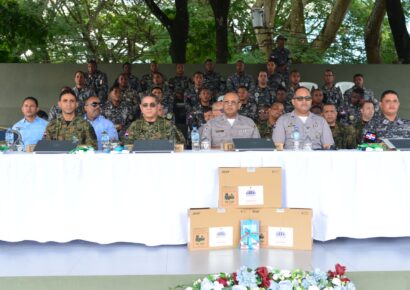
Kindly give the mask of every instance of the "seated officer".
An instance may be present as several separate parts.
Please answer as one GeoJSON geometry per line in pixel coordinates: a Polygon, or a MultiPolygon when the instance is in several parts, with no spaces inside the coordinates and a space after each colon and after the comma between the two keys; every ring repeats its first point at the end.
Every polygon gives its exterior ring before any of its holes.
{"type": "Polygon", "coordinates": [[[220,148],[220,145],[226,142],[232,142],[232,138],[261,138],[258,129],[252,119],[238,114],[238,111],[241,105],[238,95],[235,93],[231,92],[226,94],[225,94],[223,102],[224,114],[212,119],[205,124],[202,134],[202,138],[206,137],[210,142],[211,146],[215,148],[220,148]]]}
{"type": "Polygon", "coordinates": [[[130,124],[123,137],[124,144],[133,144],[134,140],[158,140],[165,139],[172,140],[176,143],[185,144],[185,139],[182,133],[169,121],[159,116],[159,101],[156,96],[142,96],[140,107],[142,114],[142,118],[138,119],[130,124]]]}
{"type": "Polygon", "coordinates": [[[24,118],[15,124],[13,125],[13,129],[19,131],[22,137],[22,141],[24,146],[29,145],[35,145],[38,141],[42,139],[46,127],[48,122],[41,118],[37,116],[37,112],[39,111],[37,99],[33,97],[29,96],[24,99],[21,110],[24,116],[24,118]]]}
{"type": "Polygon", "coordinates": [[[310,142],[313,149],[320,149],[324,148],[327,149],[334,145],[334,141],[329,126],[324,118],[310,112],[312,98],[308,89],[304,87],[298,87],[295,91],[292,102],[294,109],[291,113],[284,114],[279,118],[273,131],[273,140],[276,145],[283,144],[285,149],[289,149],[293,148],[293,139],[292,135],[296,126],[298,128],[300,135],[300,142],[302,149],[305,142],[310,142]]]}
{"type": "Polygon", "coordinates": [[[410,120],[401,119],[398,115],[400,105],[398,93],[392,90],[388,90],[383,92],[380,99],[380,111],[368,122],[364,128],[363,133],[364,135],[368,132],[375,133],[377,139],[386,138],[410,138],[410,120]]]}
{"type": "Polygon", "coordinates": [[[92,125],[81,117],[76,115],[76,110],[78,106],[77,98],[72,90],[63,90],[60,94],[58,105],[61,109],[61,115],[49,122],[45,132],[45,140],[66,140],[76,142],[80,142],[78,144],[89,145],[97,149],[97,138],[92,125]]]}

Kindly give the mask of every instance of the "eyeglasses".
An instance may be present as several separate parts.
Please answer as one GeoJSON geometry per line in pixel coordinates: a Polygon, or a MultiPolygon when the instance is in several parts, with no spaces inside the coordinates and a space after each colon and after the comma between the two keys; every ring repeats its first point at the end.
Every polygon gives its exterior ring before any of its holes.
{"type": "Polygon", "coordinates": [[[312,97],[310,96],[297,96],[292,99],[294,99],[298,101],[303,101],[303,100],[307,101],[311,101],[312,99],[312,97]]]}
{"type": "Polygon", "coordinates": [[[224,104],[229,105],[236,105],[239,103],[236,101],[224,101],[223,100],[224,104]]]}
{"type": "Polygon", "coordinates": [[[156,107],[157,105],[158,104],[151,102],[153,103],[146,103],[142,104],[141,103],[142,107],[147,108],[148,106],[152,108],[156,107]]]}
{"type": "Polygon", "coordinates": [[[99,102],[94,102],[89,104],[87,104],[93,107],[96,107],[101,105],[101,103],[99,102]]]}

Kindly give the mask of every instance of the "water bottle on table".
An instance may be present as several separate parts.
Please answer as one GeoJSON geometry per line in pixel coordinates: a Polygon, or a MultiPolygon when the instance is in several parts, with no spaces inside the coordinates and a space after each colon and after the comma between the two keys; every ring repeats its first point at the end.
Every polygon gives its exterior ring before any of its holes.
{"type": "Polygon", "coordinates": [[[6,131],[5,136],[5,141],[6,145],[10,148],[11,151],[13,149],[14,141],[14,135],[12,130],[10,129],[12,128],[8,128],[6,131]]]}
{"type": "Polygon", "coordinates": [[[200,135],[198,130],[197,127],[194,126],[191,132],[191,136],[192,148],[193,151],[197,151],[200,150],[200,135]]]}
{"type": "Polygon", "coordinates": [[[107,132],[105,130],[101,135],[101,139],[102,151],[108,153],[109,153],[111,149],[110,146],[110,138],[107,132]]]}
{"type": "Polygon", "coordinates": [[[296,151],[300,150],[300,133],[299,129],[297,125],[296,124],[293,128],[292,136],[293,140],[293,150],[296,151]]]}

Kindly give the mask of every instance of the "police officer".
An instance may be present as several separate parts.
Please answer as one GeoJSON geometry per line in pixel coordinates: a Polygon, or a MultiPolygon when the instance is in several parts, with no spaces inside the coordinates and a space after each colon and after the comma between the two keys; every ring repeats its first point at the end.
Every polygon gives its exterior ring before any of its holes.
{"type": "Polygon", "coordinates": [[[369,101],[369,100],[373,102],[376,111],[380,110],[379,109],[379,106],[378,101],[374,96],[374,95],[373,91],[369,89],[364,86],[364,76],[360,73],[356,73],[353,77],[354,86],[346,91],[344,94],[345,103],[349,101],[353,91],[354,90],[358,88],[363,89],[363,97],[365,101],[369,101]]]}
{"type": "Polygon", "coordinates": [[[85,74],[87,87],[93,90],[100,98],[103,103],[107,100],[108,90],[108,82],[107,75],[103,72],[97,69],[97,64],[95,60],[89,60],[87,65],[87,69],[88,73],[86,75],[85,74]]]}
{"type": "Polygon", "coordinates": [[[337,113],[336,108],[334,104],[325,104],[323,107],[323,111],[322,115],[325,119],[330,127],[335,144],[337,149],[355,149],[357,145],[356,138],[356,133],[354,127],[337,122],[337,113]]]}
{"type": "Polygon", "coordinates": [[[295,94],[292,100],[292,103],[294,107],[294,111],[286,114],[279,118],[273,131],[273,140],[276,145],[283,144],[285,149],[291,149],[294,144],[292,134],[297,126],[300,134],[300,143],[303,148],[304,143],[311,143],[313,149],[323,149],[321,148],[329,149],[334,143],[331,131],[326,121],[323,117],[314,114],[309,111],[312,103],[312,98],[308,89],[304,87],[300,87],[296,89],[295,94]]]}
{"type": "Polygon", "coordinates": [[[339,87],[336,87],[334,83],[335,79],[335,75],[333,71],[329,69],[326,69],[324,75],[324,84],[321,88],[325,98],[325,103],[331,103],[336,105],[337,110],[339,110],[343,104],[344,102],[343,96],[341,91],[339,87]]]}
{"type": "Polygon", "coordinates": [[[240,101],[238,95],[235,93],[231,92],[226,94],[225,94],[223,102],[224,114],[209,121],[205,125],[202,133],[202,137],[206,137],[210,142],[212,147],[216,148],[220,148],[220,145],[227,142],[231,143],[233,138],[260,138],[259,132],[254,122],[250,118],[237,114],[240,107],[240,101]]]}
{"type": "Polygon", "coordinates": [[[269,108],[268,113],[268,119],[258,123],[258,127],[260,134],[262,138],[271,138],[272,136],[273,130],[279,117],[283,115],[284,111],[284,107],[282,103],[273,103],[271,107],[269,108]]]}
{"type": "Polygon", "coordinates": [[[359,119],[360,121],[360,116],[361,112],[360,111],[362,103],[363,105],[364,99],[364,90],[360,88],[355,88],[352,92],[349,99],[339,110],[339,114],[338,118],[341,123],[349,125],[355,124],[359,119]]]}
{"type": "Polygon", "coordinates": [[[236,73],[228,77],[227,82],[227,91],[230,92],[236,92],[240,85],[241,86],[245,86],[248,90],[248,91],[252,91],[254,89],[255,85],[253,77],[250,75],[245,73],[245,64],[243,60],[238,60],[235,67],[236,69],[236,73]]]}
{"type": "Polygon", "coordinates": [[[214,71],[214,64],[212,60],[213,59],[207,59],[205,62],[204,81],[204,85],[210,89],[211,89],[212,93],[213,93],[213,97],[217,97],[225,93],[226,82],[222,76],[218,73],[214,71]]]}
{"type": "Polygon", "coordinates": [[[386,138],[410,138],[410,120],[402,119],[398,116],[398,112],[400,105],[399,97],[398,93],[392,90],[388,90],[383,92],[380,99],[380,112],[375,115],[372,120],[368,122],[363,131],[363,135],[369,132],[375,133],[377,139],[386,138]]]}
{"type": "Polygon", "coordinates": [[[356,132],[356,138],[357,144],[359,144],[363,142],[363,135],[362,133],[364,128],[371,119],[373,118],[375,111],[374,103],[372,101],[368,100],[369,101],[364,101],[361,107],[360,112],[360,120],[357,121],[354,125],[356,132]]]}
{"type": "Polygon", "coordinates": [[[240,109],[238,113],[241,115],[245,116],[252,119],[255,122],[258,118],[258,109],[257,105],[253,100],[249,98],[249,93],[246,87],[244,86],[240,86],[237,93],[239,97],[241,105],[240,109]]]}
{"type": "Polygon", "coordinates": [[[291,63],[291,58],[290,51],[286,48],[285,47],[285,43],[288,39],[282,35],[280,35],[276,38],[277,46],[270,55],[269,59],[274,61],[276,63],[277,67],[277,72],[281,75],[283,80],[284,80],[286,85],[289,83],[289,67],[291,63]]]}
{"type": "Polygon", "coordinates": [[[268,85],[268,79],[267,72],[265,71],[260,71],[258,74],[258,84],[255,88],[255,89],[250,92],[251,96],[251,100],[252,98],[257,104],[259,108],[262,105],[267,105],[270,107],[274,100],[275,95],[275,91],[271,88],[268,85]]]}

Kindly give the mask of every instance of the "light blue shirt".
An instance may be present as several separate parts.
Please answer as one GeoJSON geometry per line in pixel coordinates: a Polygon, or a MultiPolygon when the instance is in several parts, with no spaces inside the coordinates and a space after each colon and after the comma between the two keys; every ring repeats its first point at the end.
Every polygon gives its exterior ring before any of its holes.
{"type": "Polygon", "coordinates": [[[101,136],[104,131],[106,131],[110,138],[110,140],[118,140],[118,134],[113,123],[112,122],[101,115],[100,115],[95,119],[92,121],[88,119],[86,115],[84,117],[85,121],[86,120],[92,125],[97,136],[98,145],[98,149],[100,150],[102,149],[101,140],[101,136]]]}
{"type": "Polygon", "coordinates": [[[25,148],[26,146],[27,145],[33,145],[37,144],[38,141],[42,139],[46,128],[48,123],[47,121],[37,116],[36,117],[33,122],[29,122],[24,118],[15,124],[13,125],[12,129],[19,131],[22,137],[22,141],[25,148]]]}

